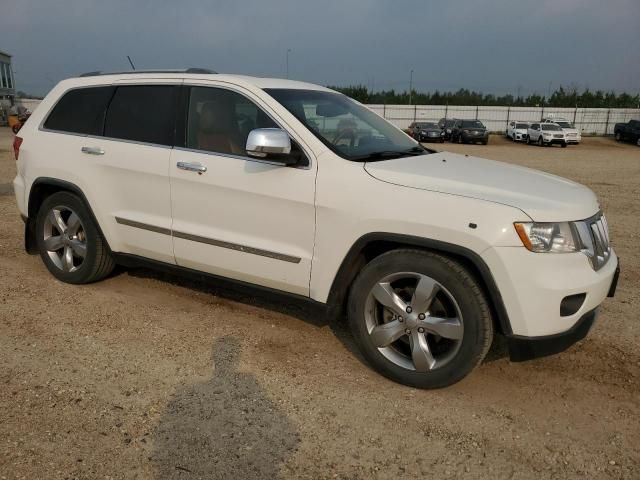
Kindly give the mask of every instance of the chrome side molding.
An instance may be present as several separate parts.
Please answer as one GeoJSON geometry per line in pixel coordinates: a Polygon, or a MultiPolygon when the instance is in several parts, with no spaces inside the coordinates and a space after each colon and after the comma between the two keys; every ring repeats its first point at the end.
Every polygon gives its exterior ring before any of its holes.
{"type": "Polygon", "coordinates": [[[114,217],[117,223],[123,225],[165,235],[169,235],[173,237],[237,251],[297,264],[301,262],[301,258],[294,256],[234,243],[200,236],[173,230],[166,228],[135,221],[119,217],[114,217]]]}

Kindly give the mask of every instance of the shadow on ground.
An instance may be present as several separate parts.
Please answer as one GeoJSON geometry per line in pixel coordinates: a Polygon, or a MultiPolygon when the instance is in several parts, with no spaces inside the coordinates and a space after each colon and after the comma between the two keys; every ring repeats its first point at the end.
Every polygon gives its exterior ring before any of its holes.
{"type": "Polygon", "coordinates": [[[203,478],[210,479],[273,479],[278,477],[282,465],[295,450],[300,441],[298,432],[290,421],[268,397],[252,374],[239,372],[238,366],[241,347],[236,337],[223,337],[215,341],[213,348],[214,371],[211,379],[206,382],[178,389],[170,400],[154,434],[152,459],[157,479],[203,478]]]}

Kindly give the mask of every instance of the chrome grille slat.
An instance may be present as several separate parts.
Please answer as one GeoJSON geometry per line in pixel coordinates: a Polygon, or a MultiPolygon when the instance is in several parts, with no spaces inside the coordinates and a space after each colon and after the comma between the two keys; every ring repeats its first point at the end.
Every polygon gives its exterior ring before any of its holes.
{"type": "Polygon", "coordinates": [[[580,239],[582,250],[589,259],[594,270],[598,270],[604,266],[609,259],[611,250],[607,221],[604,215],[600,214],[584,221],[574,223],[580,239]]]}

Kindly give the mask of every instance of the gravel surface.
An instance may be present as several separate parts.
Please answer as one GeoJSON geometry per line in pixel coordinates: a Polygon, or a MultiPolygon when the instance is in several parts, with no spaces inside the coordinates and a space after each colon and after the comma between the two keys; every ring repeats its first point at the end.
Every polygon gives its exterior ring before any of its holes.
{"type": "Polygon", "coordinates": [[[229,288],[223,284],[206,284],[144,270],[120,270],[105,281],[87,286],[66,285],[50,276],[38,257],[23,253],[22,225],[9,187],[15,171],[8,129],[0,129],[0,406],[0,479],[209,478],[339,478],[358,479],[435,478],[496,479],[640,478],[639,314],[640,258],[637,249],[640,225],[640,148],[600,137],[566,149],[530,147],[492,136],[490,146],[436,145],[440,148],[531,166],[585,183],[598,193],[609,220],[613,242],[622,260],[622,274],[616,298],[605,302],[594,330],[584,341],[558,356],[513,365],[505,358],[504,345],[497,341],[485,362],[463,382],[442,391],[421,391],[397,385],[372,372],[361,360],[344,325],[328,323],[319,310],[283,298],[229,288]]]}

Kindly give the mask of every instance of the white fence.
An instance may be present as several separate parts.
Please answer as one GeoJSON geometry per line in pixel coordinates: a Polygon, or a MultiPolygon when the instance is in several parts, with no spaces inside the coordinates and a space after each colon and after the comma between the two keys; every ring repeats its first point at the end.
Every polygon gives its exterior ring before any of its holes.
{"type": "MultiPolygon", "coordinates": [[[[367,105],[374,111],[401,128],[407,128],[412,121],[437,121],[442,118],[479,119],[492,132],[504,132],[509,122],[515,120],[532,122],[541,120],[545,116],[552,115],[566,118],[575,124],[584,134],[601,135],[613,134],[614,123],[626,122],[632,119],[640,118],[640,108],[632,109],[610,108],[564,108],[542,107],[456,106],[416,105],[367,105]]],[[[40,101],[32,99],[20,99],[16,101],[33,111],[40,101]]]]}
{"type": "Polygon", "coordinates": [[[516,120],[530,122],[538,121],[547,116],[564,117],[570,121],[585,134],[600,135],[612,134],[615,123],[626,122],[632,119],[640,118],[640,108],[632,109],[610,108],[573,108],[474,106],[399,105],[367,105],[374,111],[401,128],[407,128],[412,121],[437,121],[442,118],[478,119],[492,132],[504,132],[509,122],[516,120]]]}

